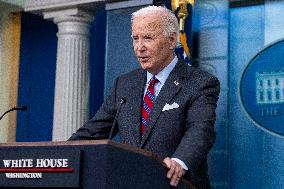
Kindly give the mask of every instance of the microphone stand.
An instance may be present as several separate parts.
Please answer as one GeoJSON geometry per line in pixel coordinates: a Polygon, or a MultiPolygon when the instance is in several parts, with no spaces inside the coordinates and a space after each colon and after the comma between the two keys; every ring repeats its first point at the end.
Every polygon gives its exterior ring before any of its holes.
{"type": "Polygon", "coordinates": [[[122,104],[123,104],[127,101],[123,98],[121,98],[119,104],[119,106],[114,119],[111,129],[111,131],[110,131],[108,139],[111,139],[115,129],[117,122],[118,115],[119,115],[122,104]]]}

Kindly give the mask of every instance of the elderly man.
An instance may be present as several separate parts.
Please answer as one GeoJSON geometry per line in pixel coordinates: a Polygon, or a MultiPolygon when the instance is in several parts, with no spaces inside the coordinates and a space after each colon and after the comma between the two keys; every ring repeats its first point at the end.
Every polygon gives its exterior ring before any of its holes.
{"type": "Polygon", "coordinates": [[[214,142],[215,138],[214,128],[216,103],[218,99],[219,91],[219,83],[217,79],[205,72],[184,63],[175,56],[174,51],[179,35],[178,21],[175,16],[167,8],[152,6],[143,8],[132,14],[132,35],[134,52],[137,57],[140,64],[141,68],[118,77],[115,82],[111,92],[95,116],[76,132],[72,136],[69,140],[96,139],[106,139],[113,131],[112,124],[117,128],[122,143],[124,143],[151,151],[161,157],[168,168],[167,176],[172,186],[177,186],[182,176],[188,177],[197,188],[210,188],[207,171],[207,155],[214,142]]]}

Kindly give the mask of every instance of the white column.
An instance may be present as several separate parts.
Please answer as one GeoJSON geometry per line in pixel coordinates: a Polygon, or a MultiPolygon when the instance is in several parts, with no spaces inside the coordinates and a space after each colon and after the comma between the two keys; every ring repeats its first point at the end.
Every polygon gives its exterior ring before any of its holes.
{"type": "Polygon", "coordinates": [[[89,33],[90,24],[92,21],[92,16],[77,16],[79,15],[71,16],[67,16],[54,17],[54,21],[58,26],[58,31],[57,35],[58,39],[56,73],[55,93],[53,127],[53,141],[58,141],[67,140],[71,135],[74,132],[88,119],[89,111],[89,33]]]}

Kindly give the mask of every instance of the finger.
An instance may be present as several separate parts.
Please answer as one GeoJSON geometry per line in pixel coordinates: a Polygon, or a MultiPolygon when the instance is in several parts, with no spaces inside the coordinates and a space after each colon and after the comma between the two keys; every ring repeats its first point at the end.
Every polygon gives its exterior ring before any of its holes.
{"type": "Polygon", "coordinates": [[[170,182],[171,187],[172,186],[178,186],[178,185],[180,181],[180,179],[176,179],[170,182]]]}
{"type": "Polygon", "coordinates": [[[173,175],[172,176],[170,184],[173,186],[177,186],[181,178],[182,172],[181,168],[178,167],[178,165],[175,169],[175,171],[173,175]]]}
{"type": "Polygon", "coordinates": [[[175,168],[176,168],[174,164],[171,163],[169,169],[167,173],[167,178],[171,179],[173,175],[175,172],[175,168]]]}
{"type": "Polygon", "coordinates": [[[183,175],[185,174],[185,170],[177,163],[175,162],[176,165],[174,174],[172,176],[170,185],[171,184],[173,186],[177,186],[181,180],[183,175]]]}

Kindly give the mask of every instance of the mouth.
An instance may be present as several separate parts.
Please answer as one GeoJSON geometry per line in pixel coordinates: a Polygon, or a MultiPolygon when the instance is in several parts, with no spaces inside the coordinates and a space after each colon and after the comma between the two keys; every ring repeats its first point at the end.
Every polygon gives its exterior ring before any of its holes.
{"type": "Polygon", "coordinates": [[[150,58],[151,57],[145,56],[139,56],[138,58],[139,62],[146,63],[150,58]]]}

